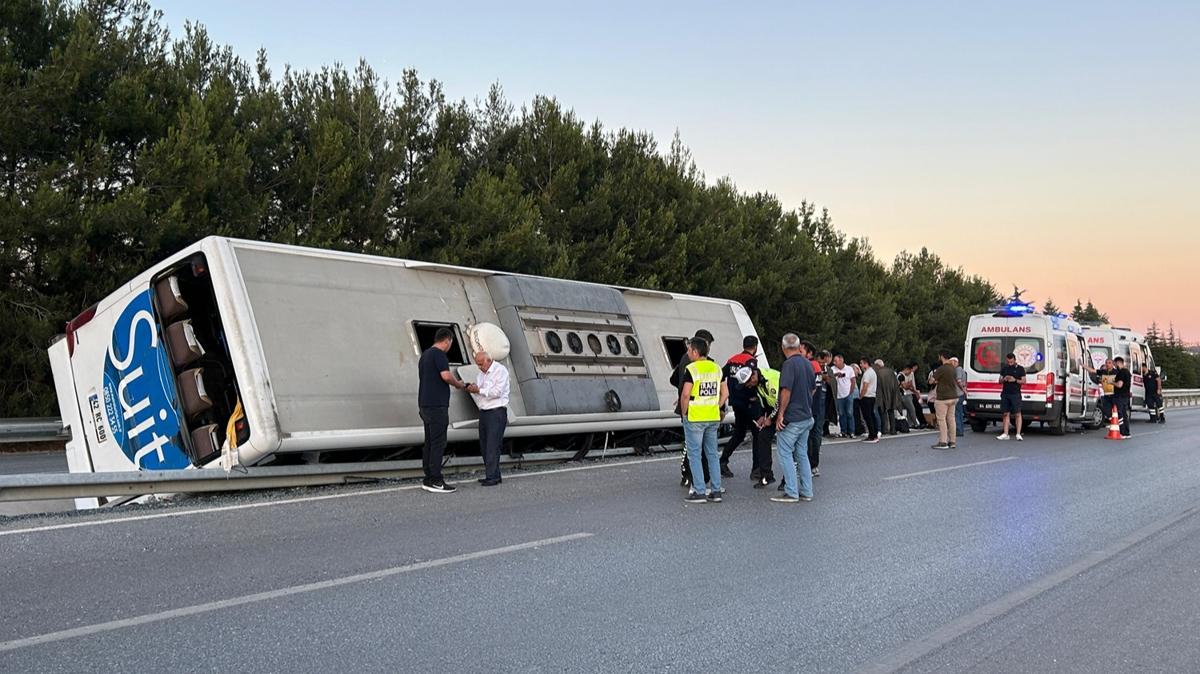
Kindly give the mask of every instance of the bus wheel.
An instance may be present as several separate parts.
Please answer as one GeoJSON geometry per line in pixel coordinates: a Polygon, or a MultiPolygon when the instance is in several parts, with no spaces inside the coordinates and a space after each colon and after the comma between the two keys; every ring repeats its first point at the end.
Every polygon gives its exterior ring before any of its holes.
{"type": "Polygon", "coordinates": [[[969,422],[971,428],[973,432],[977,433],[981,433],[986,432],[987,422],[983,420],[972,420],[969,422]]]}

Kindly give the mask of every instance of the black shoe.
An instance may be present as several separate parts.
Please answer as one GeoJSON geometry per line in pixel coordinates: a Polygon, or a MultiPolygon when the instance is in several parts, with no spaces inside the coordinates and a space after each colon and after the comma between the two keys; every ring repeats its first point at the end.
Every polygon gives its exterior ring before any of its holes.
{"type": "Polygon", "coordinates": [[[765,480],[760,478],[753,483],[753,489],[760,489],[765,488],[769,483],[765,480]]]}
{"type": "Polygon", "coordinates": [[[445,484],[442,480],[428,484],[423,484],[422,488],[426,491],[433,493],[451,493],[456,491],[456,486],[445,484]]]}
{"type": "Polygon", "coordinates": [[[707,495],[708,502],[716,503],[720,503],[722,500],[722,496],[721,492],[715,491],[707,495]]]}
{"type": "Polygon", "coordinates": [[[734,475],[730,469],[728,468],[727,464],[722,464],[720,467],[721,476],[725,478],[734,477],[734,475]]]}
{"type": "Polygon", "coordinates": [[[698,493],[694,491],[690,491],[685,499],[685,502],[692,503],[705,503],[708,499],[706,495],[701,493],[698,493]]]}
{"type": "Polygon", "coordinates": [[[802,502],[809,502],[813,501],[813,497],[811,496],[799,495],[798,500],[802,502]]]}
{"type": "Polygon", "coordinates": [[[502,480],[498,478],[493,480],[484,479],[479,481],[482,486],[496,486],[501,484],[502,480]]]}
{"type": "Polygon", "coordinates": [[[952,446],[948,444],[939,442],[939,443],[932,445],[930,449],[942,450],[946,450],[951,448],[952,446]]]}
{"type": "Polygon", "coordinates": [[[780,483],[777,489],[777,491],[784,491],[785,486],[783,481],[780,481],[780,483]]]}

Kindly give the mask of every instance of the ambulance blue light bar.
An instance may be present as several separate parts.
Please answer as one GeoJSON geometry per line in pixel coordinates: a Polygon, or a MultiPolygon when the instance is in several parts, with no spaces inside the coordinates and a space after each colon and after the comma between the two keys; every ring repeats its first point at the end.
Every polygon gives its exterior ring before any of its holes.
{"type": "Polygon", "coordinates": [[[1013,317],[1034,313],[1036,309],[1032,304],[1021,302],[1013,302],[1009,302],[992,308],[996,316],[1013,317]]]}

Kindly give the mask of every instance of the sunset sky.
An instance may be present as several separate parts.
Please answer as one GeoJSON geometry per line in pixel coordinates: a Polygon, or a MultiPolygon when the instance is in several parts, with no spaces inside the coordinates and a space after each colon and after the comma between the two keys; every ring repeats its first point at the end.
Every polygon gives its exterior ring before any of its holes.
{"type": "Polygon", "coordinates": [[[728,175],[745,191],[772,191],[791,208],[806,200],[829,209],[839,229],[868,238],[882,259],[927,245],[950,264],[991,279],[1005,293],[1016,283],[1039,305],[1049,296],[1063,309],[1089,297],[1118,324],[1142,330],[1153,320],[1174,326],[1190,342],[1200,338],[1200,2],[962,3],[758,3],[752,11],[727,2],[447,3],[190,0],[153,1],[177,35],[186,19],[205,23],[214,42],[228,44],[248,60],[263,46],[274,67],[316,68],[339,61],[352,67],[361,57],[392,82],[408,67],[442,82],[452,98],[481,98],[494,81],[518,104],[538,94],[553,95],[588,121],[651,131],[665,147],[677,129],[709,180],[728,175]]]}

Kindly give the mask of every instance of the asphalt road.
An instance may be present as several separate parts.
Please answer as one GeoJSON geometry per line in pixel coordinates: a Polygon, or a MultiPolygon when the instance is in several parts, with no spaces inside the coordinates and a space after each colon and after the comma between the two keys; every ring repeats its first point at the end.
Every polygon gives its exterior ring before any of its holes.
{"type": "Polygon", "coordinates": [[[968,433],[955,452],[932,451],[930,436],[900,436],[875,445],[827,445],[813,503],[777,505],[747,481],[748,452],[739,450],[723,504],[684,505],[676,459],[601,464],[509,478],[497,489],[464,484],[458,493],[434,496],[405,485],[196,500],[172,507],[0,520],[0,672],[178,669],[185,671],[952,671],[1017,672],[1195,671],[1200,658],[1200,411],[1174,411],[1167,426],[1134,425],[1132,441],[1105,441],[1101,432],[1057,438],[1031,432],[1021,444],[968,433]]]}

